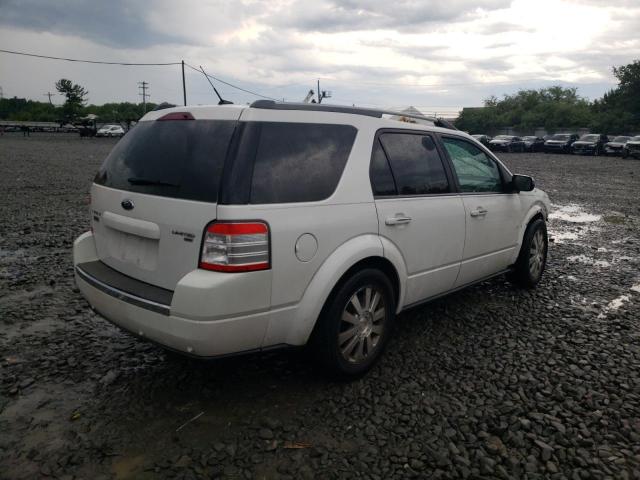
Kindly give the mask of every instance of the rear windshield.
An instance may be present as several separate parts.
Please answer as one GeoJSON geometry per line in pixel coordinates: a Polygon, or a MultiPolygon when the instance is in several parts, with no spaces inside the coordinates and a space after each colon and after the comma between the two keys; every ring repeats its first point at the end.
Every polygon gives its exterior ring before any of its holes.
{"type": "Polygon", "coordinates": [[[216,120],[190,120],[188,121],[158,121],[140,122],[120,140],[105,160],[94,180],[98,184],[118,189],[160,196],[212,202],[216,202],[226,153],[236,125],[236,121],[216,120]]]}

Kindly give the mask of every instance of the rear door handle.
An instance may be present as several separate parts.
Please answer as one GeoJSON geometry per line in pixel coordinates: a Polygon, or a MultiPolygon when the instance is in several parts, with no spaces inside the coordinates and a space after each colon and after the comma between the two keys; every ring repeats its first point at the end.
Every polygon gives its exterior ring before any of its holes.
{"type": "Polygon", "coordinates": [[[411,222],[411,217],[405,216],[402,214],[397,214],[399,215],[393,217],[389,217],[385,219],[385,224],[389,226],[407,224],[411,222]]]}
{"type": "Polygon", "coordinates": [[[486,215],[488,212],[489,211],[482,207],[478,207],[478,208],[470,212],[470,215],[473,217],[477,217],[486,215]]]}

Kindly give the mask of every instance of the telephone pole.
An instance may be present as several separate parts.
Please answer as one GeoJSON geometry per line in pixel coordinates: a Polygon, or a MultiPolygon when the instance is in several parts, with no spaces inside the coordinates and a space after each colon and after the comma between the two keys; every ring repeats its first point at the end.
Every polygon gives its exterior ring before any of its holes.
{"type": "Polygon", "coordinates": [[[143,82],[138,82],[139,94],[142,98],[143,104],[143,114],[146,113],[146,99],[150,97],[151,96],[147,93],[146,93],[149,87],[149,83],[145,81],[141,81],[143,82]]]}
{"type": "Polygon", "coordinates": [[[56,95],[56,94],[49,92],[46,93],[42,95],[45,96],[47,96],[49,101],[50,105],[54,105],[52,103],[51,97],[56,95]]]}

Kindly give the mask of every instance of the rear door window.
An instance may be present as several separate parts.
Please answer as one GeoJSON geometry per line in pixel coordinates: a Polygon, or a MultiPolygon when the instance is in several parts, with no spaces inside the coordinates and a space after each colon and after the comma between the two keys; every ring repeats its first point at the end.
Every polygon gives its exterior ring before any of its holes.
{"type": "Polygon", "coordinates": [[[357,130],[352,126],[344,125],[273,122],[260,123],[260,130],[252,177],[250,203],[257,204],[319,201],[328,198],[335,190],[340,179],[354,142],[357,130]]]}
{"type": "Polygon", "coordinates": [[[150,121],[140,122],[119,141],[106,159],[95,178],[95,183],[112,188],[160,196],[212,202],[216,202],[226,154],[237,122],[226,120],[186,120],[182,121],[150,121]]]}
{"type": "Polygon", "coordinates": [[[374,143],[370,168],[370,177],[374,196],[387,196],[396,195],[397,193],[395,182],[388,161],[387,157],[380,143],[379,139],[376,139],[374,143]]]}
{"type": "Polygon", "coordinates": [[[379,139],[388,157],[398,195],[417,195],[446,193],[450,191],[445,169],[442,161],[431,136],[422,134],[388,132],[380,135],[379,139]]]}

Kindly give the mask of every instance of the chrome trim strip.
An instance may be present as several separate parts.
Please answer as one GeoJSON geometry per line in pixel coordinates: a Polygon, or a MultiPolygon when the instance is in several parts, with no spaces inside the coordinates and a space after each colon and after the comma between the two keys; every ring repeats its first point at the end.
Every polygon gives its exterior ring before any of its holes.
{"type": "Polygon", "coordinates": [[[115,288],[102,282],[94,277],[90,275],[77,266],[75,269],[79,277],[94,287],[113,297],[136,306],[143,308],[168,316],[170,315],[170,306],[151,301],[134,295],[115,288]]]}

